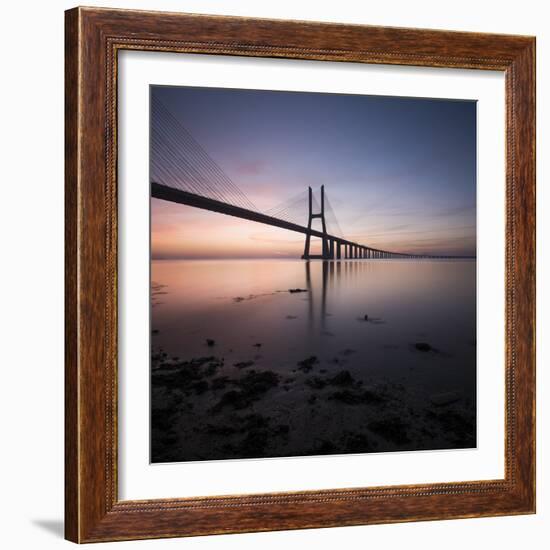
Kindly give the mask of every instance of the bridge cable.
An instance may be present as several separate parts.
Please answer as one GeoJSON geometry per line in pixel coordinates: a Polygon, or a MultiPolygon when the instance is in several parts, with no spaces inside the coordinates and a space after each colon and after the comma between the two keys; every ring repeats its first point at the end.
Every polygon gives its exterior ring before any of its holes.
{"type": "Polygon", "coordinates": [[[248,198],[163,104],[158,98],[153,97],[151,103],[152,109],[151,134],[153,143],[152,168],[160,172],[160,160],[169,160],[172,167],[185,176],[185,180],[172,176],[166,184],[172,187],[178,180],[180,189],[188,184],[193,193],[236,205],[254,211],[260,211],[248,198]],[[164,156],[159,153],[165,148],[164,156]],[[194,185],[190,185],[189,178],[193,181],[194,185]]]}

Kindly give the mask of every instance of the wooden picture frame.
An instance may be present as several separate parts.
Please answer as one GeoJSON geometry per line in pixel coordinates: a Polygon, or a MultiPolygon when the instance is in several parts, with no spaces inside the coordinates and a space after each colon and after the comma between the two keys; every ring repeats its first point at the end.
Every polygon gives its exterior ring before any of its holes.
{"type": "Polygon", "coordinates": [[[534,37],[180,14],[89,8],[76,8],[66,12],[66,174],[66,391],[65,395],[66,469],[65,519],[66,538],[76,543],[306,528],[535,513],[535,41],[534,37]],[[505,477],[501,479],[431,484],[163,500],[119,501],[117,490],[117,53],[124,49],[302,59],[503,71],[506,85],[506,346],[505,477]]]}

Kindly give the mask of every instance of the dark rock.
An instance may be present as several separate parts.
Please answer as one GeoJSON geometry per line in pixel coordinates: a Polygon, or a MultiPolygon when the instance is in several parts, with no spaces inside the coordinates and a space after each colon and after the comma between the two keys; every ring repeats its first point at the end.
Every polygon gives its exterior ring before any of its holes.
{"type": "Polygon", "coordinates": [[[249,432],[242,442],[238,446],[237,454],[244,458],[251,457],[257,457],[263,455],[265,452],[265,448],[269,441],[269,435],[267,431],[261,430],[255,430],[250,432],[249,432]]]}
{"type": "Polygon", "coordinates": [[[219,376],[221,377],[214,378],[211,382],[211,388],[212,390],[216,390],[225,389],[227,386],[229,382],[229,378],[226,376],[219,376]]]}
{"type": "Polygon", "coordinates": [[[218,360],[214,362],[208,362],[208,364],[202,368],[202,373],[205,377],[209,377],[214,375],[217,371],[224,363],[223,358],[222,361],[218,360]]]}
{"type": "Polygon", "coordinates": [[[151,421],[152,429],[157,432],[166,432],[173,427],[174,419],[174,414],[172,410],[165,409],[161,409],[153,408],[151,412],[151,421]]]}
{"type": "Polygon", "coordinates": [[[246,395],[243,391],[231,390],[222,396],[219,402],[211,409],[214,414],[218,413],[226,407],[232,407],[236,409],[243,409],[251,405],[253,401],[253,399],[246,395]]]}
{"type": "MultiPolygon", "coordinates": [[[[317,376],[309,378],[305,381],[306,384],[314,389],[322,389],[328,385],[339,386],[352,386],[358,384],[347,370],[343,370],[345,371],[341,371],[331,378],[324,378],[317,376]]],[[[322,372],[327,372],[324,368],[322,372]]]]}
{"type": "Polygon", "coordinates": [[[256,343],[255,342],[254,347],[258,348],[262,347],[262,343],[256,343]]]}
{"type": "Polygon", "coordinates": [[[249,414],[239,419],[241,422],[241,431],[253,430],[256,429],[265,428],[269,426],[270,421],[269,417],[266,417],[256,413],[252,413],[254,414],[249,414]]]}
{"type": "Polygon", "coordinates": [[[339,401],[346,404],[353,405],[360,404],[362,401],[360,395],[356,393],[353,393],[348,390],[343,390],[345,391],[340,391],[332,393],[329,397],[330,400],[334,400],[339,401]]]}
{"type": "Polygon", "coordinates": [[[278,427],[273,430],[269,430],[269,423],[270,419],[257,414],[251,414],[244,417],[240,418],[239,431],[246,434],[242,440],[234,444],[230,444],[224,445],[224,458],[230,453],[232,458],[248,458],[259,457],[265,455],[265,449],[269,442],[270,438],[274,435],[281,433],[278,427]]]}
{"type": "Polygon", "coordinates": [[[394,443],[397,445],[404,445],[410,442],[407,432],[408,427],[402,419],[396,416],[392,416],[371,422],[367,425],[368,429],[385,439],[394,443]]]}
{"type": "Polygon", "coordinates": [[[255,395],[260,395],[279,384],[279,376],[272,371],[267,371],[257,372],[253,370],[246,373],[244,377],[235,382],[240,388],[249,393],[255,395]]]}
{"type": "Polygon", "coordinates": [[[339,450],[333,442],[327,440],[323,440],[317,445],[307,454],[311,455],[319,454],[317,455],[331,454],[336,452],[339,450]]]}
{"type": "Polygon", "coordinates": [[[279,384],[279,376],[275,373],[271,371],[258,372],[254,371],[248,371],[245,376],[232,382],[233,385],[237,386],[238,390],[231,390],[222,396],[219,402],[210,409],[214,414],[218,413],[226,407],[231,407],[235,409],[243,409],[249,407],[254,402],[258,400],[268,391],[279,384]]]}
{"type": "Polygon", "coordinates": [[[288,289],[288,292],[293,294],[294,293],[300,293],[307,292],[307,289],[295,288],[291,289],[288,289]]]}
{"type": "Polygon", "coordinates": [[[208,434],[225,436],[232,435],[238,431],[234,426],[224,425],[219,425],[207,424],[205,431],[208,434]]]}
{"type": "Polygon", "coordinates": [[[155,368],[152,372],[152,383],[153,387],[157,387],[161,386],[171,389],[178,388],[183,389],[190,388],[193,383],[204,378],[212,376],[223,365],[223,361],[211,356],[209,357],[195,358],[190,361],[181,362],[176,365],[172,365],[169,369],[155,368]]]}
{"type": "Polygon", "coordinates": [[[298,367],[298,369],[306,373],[311,371],[314,365],[318,363],[319,362],[316,356],[310,356],[310,357],[301,361],[297,363],[298,367]]]}
{"type": "Polygon", "coordinates": [[[283,424],[279,424],[273,430],[276,435],[286,435],[288,434],[290,429],[289,425],[283,424]]]}
{"type": "Polygon", "coordinates": [[[447,409],[440,412],[429,411],[426,416],[437,421],[442,429],[447,435],[451,435],[456,445],[464,447],[471,447],[475,446],[475,417],[461,413],[460,411],[447,409]]]}
{"type": "Polygon", "coordinates": [[[348,386],[353,385],[354,381],[352,376],[349,371],[343,370],[330,379],[330,384],[338,386],[348,386]]]}
{"type": "Polygon", "coordinates": [[[335,400],[350,405],[356,405],[363,404],[372,405],[370,404],[379,405],[385,403],[386,399],[382,396],[369,390],[357,391],[351,391],[346,389],[346,390],[334,392],[329,396],[329,400],[335,400]]]}
{"type": "Polygon", "coordinates": [[[254,363],[253,361],[246,361],[242,362],[239,362],[234,364],[234,366],[240,369],[243,369],[251,366],[255,364],[254,363]]]}
{"type": "Polygon", "coordinates": [[[213,347],[215,344],[216,343],[214,339],[206,339],[206,343],[208,347],[213,347]]]}
{"type": "Polygon", "coordinates": [[[369,320],[369,317],[366,313],[364,316],[364,320],[367,321],[369,320]]]}
{"type": "Polygon", "coordinates": [[[370,452],[374,451],[377,446],[376,442],[371,441],[368,436],[362,433],[347,433],[343,439],[343,443],[347,452],[354,453],[361,453],[370,452]]]}
{"type": "Polygon", "coordinates": [[[432,348],[430,344],[423,342],[418,342],[414,344],[415,349],[419,351],[426,352],[428,352],[432,350],[432,348]]]}
{"type": "Polygon", "coordinates": [[[461,395],[457,392],[446,392],[442,393],[436,394],[430,396],[430,400],[434,405],[439,406],[443,406],[451,404],[456,402],[461,399],[461,395]]]}
{"type": "Polygon", "coordinates": [[[315,376],[309,378],[305,380],[306,385],[307,385],[312,388],[317,390],[322,389],[328,384],[327,380],[320,377],[315,376]]]}
{"type": "Polygon", "coordinates": [[[208,390],[209,386],[207,382],[203,380],[202,380],[195,383],[191,386],[197,395],[200,395],[204,393],[208,390]]]}
{"type": "Polygon", "coordinates": [[[177,438],[174,436],[168,436],[162,439],[162,441],[163,445],[165,445],[169,446],[174,444],[177,442],[177,438]]]}

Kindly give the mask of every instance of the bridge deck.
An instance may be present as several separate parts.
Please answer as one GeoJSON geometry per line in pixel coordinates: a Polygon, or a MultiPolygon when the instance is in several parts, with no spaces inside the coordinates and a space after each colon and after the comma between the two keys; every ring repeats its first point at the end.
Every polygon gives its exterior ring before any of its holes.
{"type": "Polygon", "coordinates": [[[380,257],[405,258],[458,258],[454,256],[428,256],[405,254],[377,249],[328,234],[280,219],[258,212],[205,197],[154,182],[151,182],[151,195],[155,198],[199,208],[264,224],[328,240],[340,245],[345,245],[385,256],[380,257]]]}

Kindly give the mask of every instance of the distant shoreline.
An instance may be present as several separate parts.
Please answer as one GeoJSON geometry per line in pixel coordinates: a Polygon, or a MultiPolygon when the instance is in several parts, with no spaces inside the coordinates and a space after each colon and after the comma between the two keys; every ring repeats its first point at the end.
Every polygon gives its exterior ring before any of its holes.
{"type": "Polygon", "coordinates": [[[383,262],[427,262],[434,261],[438,262],[467,260],[468,261],[477,260],[477,256],[460,256],[444,258],[414,258],[358,259],[348,259],[320,260],[316,259],[312,260],[304,260],[301,258],[292,256],[276,257],[208,257],[151,257],[151,262],[166,261],[247,261],[262,260],[283,261],[295,261],[306,262],[304,261],[319,262],[325,261],[332,262],[370,262],[374,263],[383,262]]]}

